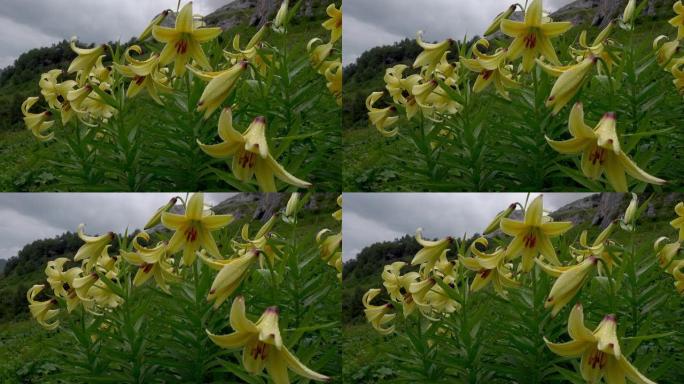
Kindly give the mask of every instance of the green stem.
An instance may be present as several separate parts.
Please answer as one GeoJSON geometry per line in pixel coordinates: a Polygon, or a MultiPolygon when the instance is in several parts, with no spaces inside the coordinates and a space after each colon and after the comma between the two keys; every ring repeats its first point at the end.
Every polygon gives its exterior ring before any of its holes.
{"type": "MultiPolygon", "coordinates": [[[[195,368],[194,370],[196,383],[203,383],[203,369],[204,355],[203,340],[205,339],[206,335],[202,322],[201,317],[199,317],[200,321],[195,324],[196,332],[196,351],[195,368]]],[[[199,287],[200,279],[200,273],[198,267],[198,262],[196,261],[193,265],[193,275],[195,299],[195,314],[202,314],[202,305],[203,301],[199,287]]]]}

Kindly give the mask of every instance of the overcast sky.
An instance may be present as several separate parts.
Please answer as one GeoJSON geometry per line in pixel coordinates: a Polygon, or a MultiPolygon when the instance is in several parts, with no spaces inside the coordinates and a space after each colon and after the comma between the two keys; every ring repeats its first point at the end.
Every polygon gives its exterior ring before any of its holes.
{"type": "MultiPolygon", "coordinates": [[[[80,223],[84,223],[86,234],[94,234],[112,231],[118,233],[123,233],[127,227],[132,231],[143,227],[156,209],[165,204],[174,196],[185,197],[185,193],[178,194],[170,193],[77,193],[0,193],[0,258],[6,259],[15,255],[25,245],[37,239],[54,237],[68,231],[75,231],[80,223]]],[[[227,193],[206,193],[205,204],[215,205],[235,194],[227,193]]]]}
{"type": "MultiPolygon", "coordinates": [[[[515,202],[525,203],[527,193],[344,193],[343,240],[343,257],[345,261],[352,259],[365,247],[377,242],[390,241],[408,234],[414,235],[416,228],[422,227],[425,238],[440,238],[449,235],[460,238],[465,233],[469,236],[483,231],[496,214],[515,202]]],[[[544,193],[544,210],[553,211],[569,203],[589,195],[585,193],[544,193]]],[[[538,195],[531,194],[530,201],[538,195]]]]}
{"type": "MultiPolygon", "coordinates": [[[[82,41],[88,42],[127,41],[134,36],[138,36],[155,16],[165,9],[176,9],[178,0],[0,0],[0,23],[2,30],[0,37],[0,68],[11,65],[19,55],[33,48],[49,46],[53,43],[76,36],[82,41]]],[[[207,14],[223,5],[228,4],[232,0],[194,0],[193,5],[194,14],[207,14]]],[[[187,1],[182,1],[182,6],[187,1]]]]}
{"type": "MultiPolygon", "coordinates": [[[[449,37],[460,41],[465,36],[481,35],[494,18],[516,0],[344,0],[343,55],[344,66],[354,62],[365,51],[375,46],[386,45],[408,38],[415,38],[417,30],[423,30],[425,39],[431,41],[442,40],[449,37]]],[[[544,0],[544,9],[551,12],[574,0],[544,0]]],[[[524,0],[517,1],[524,5],[524,0]]]]}

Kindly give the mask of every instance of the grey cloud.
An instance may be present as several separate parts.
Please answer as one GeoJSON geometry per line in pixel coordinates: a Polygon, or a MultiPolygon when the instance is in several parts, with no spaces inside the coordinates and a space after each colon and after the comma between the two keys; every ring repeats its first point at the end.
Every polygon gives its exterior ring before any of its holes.
{"type": "MultiPolygon", "coordinates": [[[[142,32],[154,16],[165,9],[176,9],[178,0],[109,0],[103,1],[79,0],[0,0],[0,21],[3,26],[3,35],[0,39],[0,68],[10,63],[22,53],[30,49],[48,45],[76,35],[83,42],[127,41],[142,32]]],[[[223,5],[228,4],[229,0],[194,0],[193,11],[200,14],[206,14],[223,5]]]]}
{"type": "MultiPolygon", "coordinates": [[[[345,0],[344,5],[344,40],[343,60],[345,65],[352,63],[363,52],[375,46],[391,44],[404,38],[415,38],[417,30],[423,30],[425,39],[431,41],[452,38],[460,40],[466,35],[470,37],[482,33],[496,15],[508,7],[514,1],[508,0],[425,0],[421,1],[407,0],[345,0]]],[[[547,11],[552,11],[573,0],[546,0],[544,4],[547,11]]]]}
{"type": "MultiPolygon", "coordinates": [[[[376,242],[392,240],[405,234],[414,234],[417,227],[422,227],[424,235],[431,238],[437,237],[470,235],[482,231],[497,213],[516,201],[524,204],[527,195],[523,193],[377,193],[371,194],[347,193],[344,197],[344,211],[343,228],[344,244],[343,253],[345,261],[354,258],[362,248],[376,242]]],[[[546,193],[544,197],[544,205],[547,210],[553,211],[568,203],[588,195],[580,193],[546,193]]],[[[538,194],[532,194],[530,198],[535,198],[538,194]]]]}
{"type": "MultiPolygon", "coordinates": [[[[22,246],[34,240],[58,235],[67,231],[75,231],[78,225],[82,223],[86,224],[86,233],[92,234],[112,231],[120,233],[129,228],[131,231],[142,227],[158,207],[167,203],[172,196],[179,195],[185,198],[185,194],[159,193],[130,194],[116,193],[60,193],[56,194],[46,193],[0,193],[0,216],[3,220],[0,224],[0,258],[7,258],[15,255],[22,246]]],[[[230,193],[205,193],[205,202],[210,205],[214,205],[234,195],[230,193]]]]}

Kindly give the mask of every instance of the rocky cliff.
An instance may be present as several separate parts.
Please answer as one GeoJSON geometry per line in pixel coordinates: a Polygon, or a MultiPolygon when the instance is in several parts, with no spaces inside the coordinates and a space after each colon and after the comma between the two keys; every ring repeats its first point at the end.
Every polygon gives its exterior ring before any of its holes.
{"type": "MultiPolygon", "coordinates": [[[[557,10],[550,15],[552,19],[557,20],[570,21],[576,25],[588,23],[592,25],[602,27],[608,24],[610,21],[620,17],[628,0],[576,0],[557,10]]],[[[668,0],[649,0],[644,12],[646,16],[656,17],[665,14],[672,5],[672,1],[668,0]]]]}

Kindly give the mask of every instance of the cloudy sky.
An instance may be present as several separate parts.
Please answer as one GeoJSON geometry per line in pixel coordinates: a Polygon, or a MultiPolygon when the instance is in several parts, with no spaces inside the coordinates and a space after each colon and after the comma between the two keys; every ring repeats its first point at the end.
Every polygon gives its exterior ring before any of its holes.
{"type": "MultiPolygon", "coordinates": [[[[343,257],[345,261],[353,258],[365,247],[377,242],[390,241],[406,234],[414,234],[417,227],[422,227],[424,236],[430,238],[444,237],[448,235],[460,237],[465,233],[469,235],[482,232],[497,213],[506,208],[512,203],[517,202],[524,204],[527,194],[522,193],[359,193],[344,193],[343,242],[343,257]]],[[[571,202],[589,195],[585,193],[545,193],[544,198],[544,206],[546,210],[553,211],[571,202]]],[[[538,195],[531,194],[530,201],[538,195]]]]}
{"type": "MultiPolygon", "coordinates": [[[[407,37],[415,38],[417,30],[423,30],[425,39],[429,41],[442,40],[449,37],[460,41],[466,34],[470,37],[480,34],[486,29],[496,15],[505,10],[515,0],[361,0],[344,0],[343,56],[344,66],[352,63],[365,51],[375,46],[391,44],[407,37]]],[[[551,12],[574,0],[544,0],[544,9],[551,12]]],[[[525,0],[517,2],[524,4],[525,0]]]]}
{"type": "MultiPolygon", "coordinates": [[[[185,198],[185,194],[161,193],[142,193],[136,194],[104,193],[0,193],[0,230],[0,257],[5,259],[14,256],[24,245],[37,239],[53,237],[68,231],[75,231],[80,223],[84,223],[88,234],[102,233],[111,231],[121,233],[128,227],[132,230],[142,228],[157,208],[167,203],[171,197],[178,195],[185,198]]],[[[229,193],[206,193],[205,204],[214,205],[233,195],[229,193]]]]}
{"type": "MultiPolygon", "coordinates": [[[[128,41],[131,37],[139,35],[154,17],[165,9],[176,9],[179,0],[0,0],[0,23],[4,32],[0,35],[0,68],[11,65],[20,54],[31,49],[50,45],[56,42],[76,36],[82,41],[89,42],[128,41]]],[[[194,0],[193,5],[194,14],[207,14],[221,6],[230,3],[232,0],[194,0]]]]}

